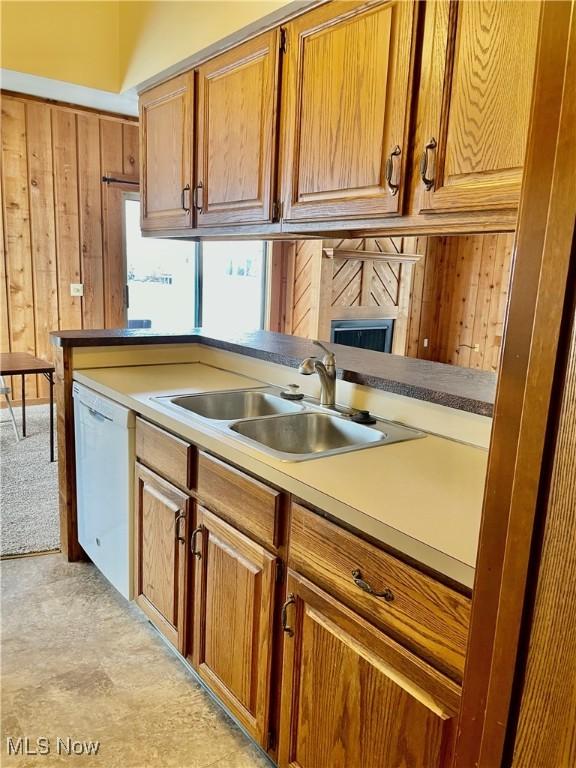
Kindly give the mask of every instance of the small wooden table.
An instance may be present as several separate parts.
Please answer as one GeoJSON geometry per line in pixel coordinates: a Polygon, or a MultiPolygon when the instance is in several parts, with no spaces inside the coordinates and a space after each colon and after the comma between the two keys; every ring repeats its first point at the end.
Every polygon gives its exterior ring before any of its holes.
{"type": "Polygon", "coordinates": [[[21,375],[22,433],[24,438],[26,434],[25,393],[25,378],[27,374],[42,374],[49,381],[50,397],[50,461],[54,462],[54,428],[53,405],[54,376],[55,368],[53,364],[27,353],[0,353],[0,375],[5,376],[21,375]]]}

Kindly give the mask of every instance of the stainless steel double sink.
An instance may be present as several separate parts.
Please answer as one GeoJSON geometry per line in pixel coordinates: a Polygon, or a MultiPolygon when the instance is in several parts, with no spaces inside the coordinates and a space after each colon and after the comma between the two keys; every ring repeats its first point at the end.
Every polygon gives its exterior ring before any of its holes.
{"type": "Polygon", "coordinates": [[[368,426],[353,421],[354,412],[342,409],[334,411],[323,408],[310,398],[299,401],[283,399],[280,395],[281,390],[274,387],[263,388],[155,397],[155,401],[184,418],[208,422],[234,436],[240,441],[284,461],[301,461],[424,437],[424,433],[401,425],[378,419],[376,424],[368,426]]]}

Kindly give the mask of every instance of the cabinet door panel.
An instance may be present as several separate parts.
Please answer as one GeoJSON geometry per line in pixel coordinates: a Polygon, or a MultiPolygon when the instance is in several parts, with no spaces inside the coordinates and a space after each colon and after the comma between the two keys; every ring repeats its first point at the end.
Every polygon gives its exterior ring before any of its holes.
{"type": "Polygon", "coordinates": [[[268,727],[270,688],[274,582],[276,559],[261,547],[205,509],[198,507],[197,528],[201,530],[196,549],[200,556],[196,561],[193,662],[200,675],[255,739],[265,746],[268,727]]]}
{"type": "Polygon", "coordinates": [[[308,13],[287,26],[288,48],[284,84],[283,125],[285,132],[283,151],[284,173],[284,217],[289,220],[333,219],[350,217],[389,215],[401,212],[406,146],[413,22],[416,4],[390,1],[366,3],[335,3],[308,13]],[[386,162],[397,145],[399,152],[391,157],[391,182],[399,188],[392,195],[386,180],[386,162]]]}
{"type": "Polygon", "coordinates": [[[233,49],[200,67],[198,71],[198,141],[197,145],[198,189],[196,194],[200,208],[197,214],[198,227],[271,221],[276,161],[276,120],[278,93],[278,71],[279,49],[278,30],[274,30],[233,49]]]}
{"type": "Polygon", "coordinates": [[[421,91],[425,117],[424,142],[433,138],[437,145],[428,151],[429,165],[427,177],[435,181],[430,191],[421,190],[419,209],[445,211],[513,208],[518,204],[529,121],[540,9],[540,2],[521,3],[509,0],[478,0],[472,3],[441,0],[427,8],[424,57],[431,60],[424,68],[425,77],[421,91]],[[438,56],[438,49],[447,51],[445,58],[438,56]]]}
{"type": "Polygon", "coordinates": [[[192,114],[193,94],[193,73],[186,73],[144,93],[140,98],[141,162],[141,225],[143,230],[159,230],[169,228],[186,228],[192,226],[191,203],[192,168],[191,153],[193,126],[192,114]]]}
{"type": "Polygon", "coordinates": [[[411,766],[425,768],[447,766],[452,753],[455,719],[459,698],[457,687],[394,643],[310,583],[290,572],[287,585],[294,602],[287,612],[288,626],[294,635],[286,635],[282,688],[280,758],[280,766],[297,768],[391,768],[395,766],[411,766]]]}
{"type": "Polygon", "coordinates": [[[186,495],[141,465],[136,466],[136,509],[135,528],[136,600],[142,609],[170,641],[181,651],[184,647],[184,614],[185,598],[186,546],[189,510],[189,500],[186,495]]]}

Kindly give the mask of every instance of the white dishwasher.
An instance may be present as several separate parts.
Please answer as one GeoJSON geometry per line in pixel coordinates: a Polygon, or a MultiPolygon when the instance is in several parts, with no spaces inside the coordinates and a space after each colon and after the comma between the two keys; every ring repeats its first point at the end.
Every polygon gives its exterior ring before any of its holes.
{"type": "Polygon", "coordinates": [[[97,567],[118,591],[129,600],[133,598],[133,520],[134,433],[135,417],[130,410],[74,381],[73,385],[75,437],[78,537],[80,544],[97,567]]]}

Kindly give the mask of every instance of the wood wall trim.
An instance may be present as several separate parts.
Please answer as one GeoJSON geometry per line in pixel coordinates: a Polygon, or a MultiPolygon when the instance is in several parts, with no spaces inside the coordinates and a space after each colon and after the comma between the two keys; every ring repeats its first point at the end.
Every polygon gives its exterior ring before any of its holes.
{"type": "Polygon", "coordinates": [[[500,766],[507,724],[534,522],[549,424],[552,388],[564,309],[576,209],[576,186],[573,169],[576,165],[576,146],[573,139],[576,92],[573,87],[575,43],[574,2],[560,1],[543,4],[530,131],[515,250],[515,260],[504,347],[495,410],[475,582],[470,635],[454,764],[455,768],[500,766]]]}
{"type": "Polygon", "coordinates": [[[28,102],[37,102],[41,104],[46,104],[76,113],[93,114],[101,118],[123,123],[128,122],[138,123],[138,117],[133,115],[125,115],[101,110],[89,107],[76,105],[74,104],[53,99],[48,99],[41,97],[4,89],[0,89],[0,94],[3,98],[8,97],[28,102]]]}

